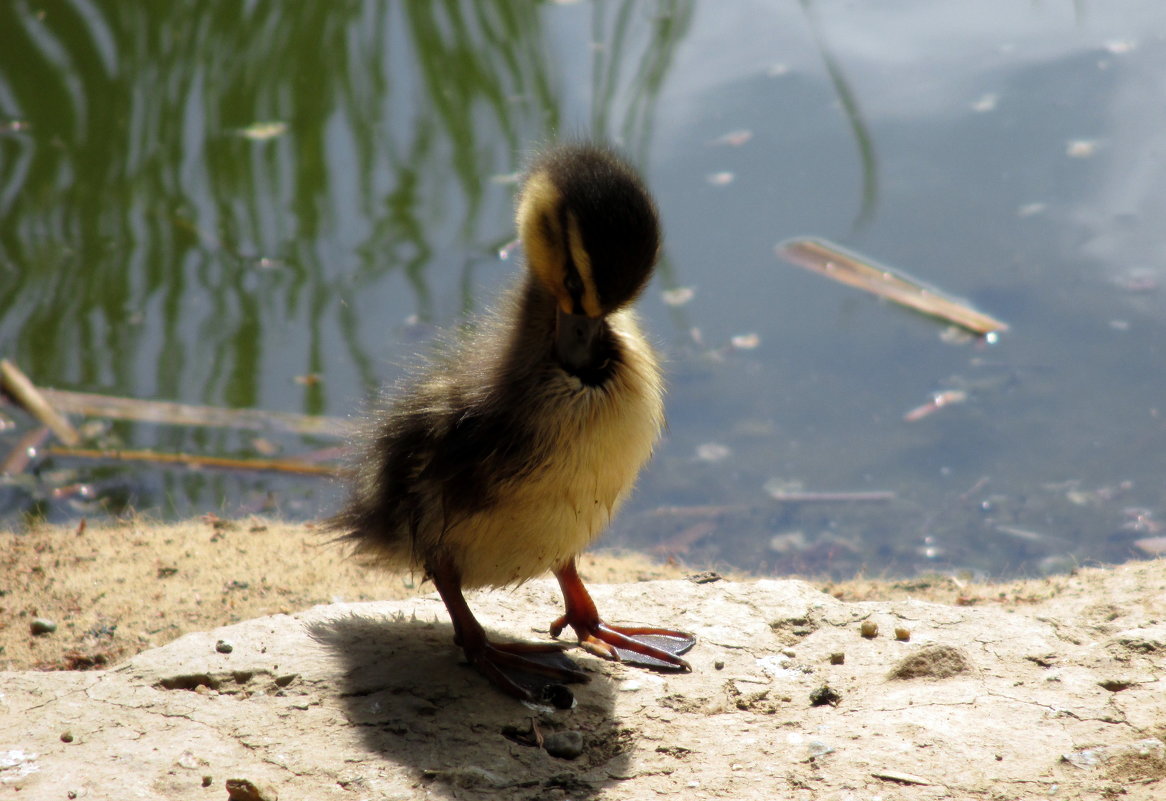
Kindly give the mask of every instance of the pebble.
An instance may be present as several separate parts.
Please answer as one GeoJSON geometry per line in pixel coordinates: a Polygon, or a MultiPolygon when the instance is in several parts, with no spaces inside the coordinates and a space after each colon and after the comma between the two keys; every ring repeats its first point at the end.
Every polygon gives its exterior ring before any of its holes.
{"type": "Polygon", "coordinates": [[[860,632],[861,636],[868,639],[872,639],[878,635],[878,625],[872,620],[864,620],[860,626],[860,632]]]}
{"type": "Polygon", "coordinates": [[[33,636],[39,636],[52,633],[57,630],[57,625],[55,621],[45,618],[36,617],[32,619],[29,624],[30,632],[33,636]]]}
{"type": "Polygon", "coordinates": [[[70,731],[66,731],[60,734],[60,738],[61,742],[66,743],[71,743],[74,741],[74,737],[70,731]]]}
{"type": "Polygon", "coordinates": [[[225,640],[218,640],[216,643],[215,648],[218,653],[227,654],[231,653],[233,650],[233,644],[225,640]]]}
{"type": "Polygon", "coordinates": [[[905,642],[910,641],[911,635],[910,629],[903,627],[896,627],[894,632],[896,640],[905,642]]]}
{"type": "Polygon", "coordinates": [[[844,664],[845,660],[845,656],[844,652],[834,652],[829,655],[829,663],[832,665],[840,665],[844,664]]]}
{"type": "Polygon", "coordinates": [[[811,705],[816,707],[826,705],[836,707],[841,700],[841,695],[827,685],[823,685],[811,693],[810,698],[811,705]]]}
{"type": "Polygon", "coordinates": [[[544,739],[544,748],[549,755],[563,759],[572,760],[580,756],[583,752],[583,737],[581,731],[562,731],[547,735],[544,739]]]}
{"type": "Polygon", "coordinates": [[[277,801],[279,795],[274,789],[262,784],[257,784],[245,778],[226,779],[226,787],[228,794],[228,801],[277,801]]]}

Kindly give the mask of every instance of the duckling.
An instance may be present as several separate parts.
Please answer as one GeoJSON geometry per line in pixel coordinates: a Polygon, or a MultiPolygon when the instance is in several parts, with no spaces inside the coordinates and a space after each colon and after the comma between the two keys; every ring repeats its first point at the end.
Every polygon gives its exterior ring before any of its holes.
{"type": "Polygon", "coordinates": [[[584,649],[601,657],[666,671],[690,671],[682,657],[696,642],[690,634],[665,629],[620,627],[604,623],[577,571],[576,558],[605,529],[651,454],[663,424],[663,383],[657,363],[630,307],[650,279],[660,248],[660,228],[655,204],[634,169],[612,152],[591,144],[559,145],[535,158],[517,200],[516,224],[526,255],[526,270],[494,316],[452,345],[426,370],[409,380],[374,421],[355,468],[348,505],[327,524],[367,557],[390,568],[420,570],[433,583],[451,615],[455,639],[469,662],[504,692],[524,700],[562,699],[563,683],[587,681],[588,675],[562,654],[563,644],[491,642],[462,595],[465,588],[512,586],[550,571],[558,578],[566,610],[549,628],[554,638],[570,625],[584,649]]]}

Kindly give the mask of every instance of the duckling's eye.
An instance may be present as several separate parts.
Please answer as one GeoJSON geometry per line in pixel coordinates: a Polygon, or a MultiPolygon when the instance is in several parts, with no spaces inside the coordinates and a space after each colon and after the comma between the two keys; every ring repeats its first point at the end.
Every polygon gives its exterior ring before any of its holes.
{"type": "Polygon", "coordinates": [[[572,270],[567,275],[564,281],[564,285],[571,298],[577,300],[582,294],[583,287],[580,277],[576,272],[572,270]]]}

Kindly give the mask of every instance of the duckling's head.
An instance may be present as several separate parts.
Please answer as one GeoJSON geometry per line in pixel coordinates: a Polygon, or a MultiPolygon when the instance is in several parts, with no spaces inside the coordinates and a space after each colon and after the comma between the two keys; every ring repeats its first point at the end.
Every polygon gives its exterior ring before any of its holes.
{"type": "Polygon", "coordinates": [[[655,205],[637,173],[627,163],[609,151],[592,145],[574,144],[554,147],[536,160],[529,171],[518,202],[517,225],[531,273],[554,298],[557,306],[556,345],[561,361],[570,369],[582,369],[598,357],[596,342],[605,316],[631,303],[648,282],[660,248],[660,228],[655,205]]]}

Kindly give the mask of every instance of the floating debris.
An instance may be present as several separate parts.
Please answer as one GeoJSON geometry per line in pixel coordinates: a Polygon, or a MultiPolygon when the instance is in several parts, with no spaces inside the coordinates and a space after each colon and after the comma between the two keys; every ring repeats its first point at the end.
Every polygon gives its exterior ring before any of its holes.
{"type": "Polygon", "coordinates": [[[945,295],[941,291],[825,240],[810,238],[802,238],[784,241],[776,246],[776,253],[797,266],[819,273],[835,280],[867,291],[923,313],[963,327],[993,342],[996,332],[1007,330],[1008,325],[974,309],[967,303],[945,295]]]}
{"type": "Polygon", "coordinates": [[[665,304],[671,306],[676,307],[684,305],[690,302],[695,296],[695,289],[692,287],[685,286],[664,290],[661,294],[662,299],[665,304]]]}
{"type": "Polygon", "coordinates": [[[749,350],[757,348],[760,344],[761,340],[759,335],[755,333],[750,333],[733,336],[730,340],[732,347],[739,350],[749,350]]]}
{"type": "Polygon", "coordinates": [[[922,419],[945,407],[962,403],[969,399],[966,391],[953,389],[934,393],[929,401],[908,411],[903,417],[904,422],[914,422],[922,419]]]}
{"type": "Polygon", "coordinates": [[[1103,48],[1108,52],[1112,54],[1119,55],[1125,54],[1131,52],[1137,48],[1136,42],[1129,40],[1110,40],[1103,44],[1103,48]]]}
{"type": "Polygon", "coordinates": [[[729,132],[711,141],[709,144],[715,146],[724,146],[739,147],[750,141],[753,137],[753,132],[747,128],[729,132]]]}
{"type": "Polygon", "coordinates": [[[517,239],[514,239],[501,247],[498,251],[498,258],[503,261],[509,260],[513,254],[521,248],[521,240],[517,239]]]}
{"type": "Polygon", "coordinates": [[[998,104],[999,99],[999,95],[995,93],[986,93],[970,104],[971,109],[978,113],[985,113],[995,110],[998,104]]]}
{"type": "Polygon", "coordinates": [[[1094,156],[1099,147],[1099,142],[1096,140],[1083,140],[1072,140],[1066,144],[1066,155],[1072,158],[1088,158],[1094,156]]]}
{"type": "Polygon", "coordinates": [[[780,479],[771,479],[764,484],[763,489],[775,501],[790,503],[872,502],[883,502],[895,499],[896,495],[893,491],[874,490],[870,491],[807,491],[802,489],[800,482],[784,481],[780,479]]]}
{"type": "Polygon", "coordinates": [[[798,530],[792,530],[773,535],[769,542],[769,550],[781,554],[797,553],[805,549],[808,545],[808,541],[804,531],[798,530]]]}
{"type": "Polygon", "coordinates": [[[1043,213],[1047,208],[1047,204],[1042,202],[1033,202],[1021,205],[1017,209],[1017,216],[1021,218],[1025,218],[1043,213]]]}
{"type": "Polygon", "coordinates": [[[285,122],[279,121],[263,121],[253,123],[243,128],[238,131],[239,135],[253,141],[266,141],[281,136],[287,132],[288,126],[285,122]]]}
{"type": "Polygon", "coordinates": [[[735,173],[728,171],[723,171],[712,173],[706,176],[706,181],[713,186],[725,186],[733,182],[735,178],[735,173]]]}
{"type": "Polygon", "coordinates": [[[522,171],[510,172],[512,173],[497,174],[490,176],[489,181],[494,184],[503,185],[511,185],[519,183],[522,177],[522,171]]]}
{"type": "Polygon", "coordinates": [[[696,456],[699,461],[716,462],[722,461],[730,456],[732,452],[729,447],[719,443],[714,442],[710,442],[699,445],[696,450],[696,456]]]}
{"type": "Polygon", "coordinates": [[[1156,557],[1166,556],[1166,536],[1153,537],[1143,538],[1133,541],[1132,545],[1146,555],[1156,557]]]}

